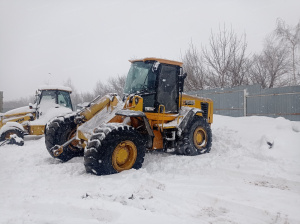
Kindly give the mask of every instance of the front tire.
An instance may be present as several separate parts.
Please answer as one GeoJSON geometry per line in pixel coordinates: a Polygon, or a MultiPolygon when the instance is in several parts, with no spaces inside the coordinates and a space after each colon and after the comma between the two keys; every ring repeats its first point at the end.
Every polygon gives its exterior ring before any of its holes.
{"type": "Polygon", "coordinates": [[[140,133],[136,131],[133,127],[127,125],[116,123],[110,123],[102,125],[96,129],[93,135],[88,142],[84,155],[84,164],[87,172],[92,173],[98,175],[107,175],[116,173],[133,168],[137,169],[141,168],[144,160],[145,152],[145,143],[141,140],[143,139],[140,133]]]}
{"type": "Polygon", "coordinates": [[[63,152],[59,155],[57,156],[56,157],[51,149],[56,145],[61,145],[63,144],[75,136],[77,128],[77,126],[74,121],[74,117],[73,116],[71,117],[58,117],[53,120],[48,124],[47,124],[45,136],[45,141],[46,147],[49,153],[53,158],[57,158],[65,162],[73,158],[74,157],[83,156],[83,150],[82,148],[78,146],[78,144],[77,140],[72,141],[69,145],[63,148],[63,152]]]}

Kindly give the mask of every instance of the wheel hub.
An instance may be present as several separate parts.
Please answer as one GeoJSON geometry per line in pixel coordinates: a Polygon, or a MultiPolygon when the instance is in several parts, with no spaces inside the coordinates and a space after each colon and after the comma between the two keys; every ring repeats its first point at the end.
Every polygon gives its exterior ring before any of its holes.
{"type": "Polygon", "coordinates": [[[116,161],[118,165],[122,165],[128,160],[129,154],[128,149],[124,148],[121,148],[118,153],[117,156],[116,161]]]}
{"type": "Polygon", "coordinates": [[[135,145],[132,141],[127,140],[118,144],[113,153],[112,158],[112,162],[114,169],[118,171],[119,172],[125,170],[131,169],[133,166],[136,160],[137,154],[137,149],[135,145]]]}
{"type": "Polygon", "coordinates": [[[194,143],[194,144],[197,149],[201,149],[205,147],[207,143],[207,134],[205,130],[201,127],[198,127],[194,132],[194,137],[193,135],[194,143]]]}

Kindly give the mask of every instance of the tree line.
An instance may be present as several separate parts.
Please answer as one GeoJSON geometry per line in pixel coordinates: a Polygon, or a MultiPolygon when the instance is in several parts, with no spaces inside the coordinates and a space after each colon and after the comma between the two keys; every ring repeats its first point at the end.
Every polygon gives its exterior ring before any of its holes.
{"type": "Polygon", "coordinates": [[[270,88],[282,86],[290,86],[300,84],[300,56],[299,52],[300,38],[300,21],[294,26],[290,26],[281,19],[277,19],[276,27],[273,32],[266,37],[263,46],[262,52],[253,54],[247,52],[247,47],[246,34],[239,36],[230,28],[229,30],[226,26],[220,27],[217,33],[211,32],[208,45],[197,49],[192,42],[189,48],[182,57],[183,67],[188,75],[185,81],[185,90],[190,91],[202,89],[230,87],[253,84],[259,84],[264,88],[270,88]]]}
{"type": "MultiPolygon", "coordinates": [[[[225,26],[219,28],[218,32],[211,32],[209,40],[209,44],[198,49],[191,42],[187,51],[180,57],[183,63],[183,69],[188,75],[185,81],[184,91],[193,91],[202,89],[232,87],[242,85],[259,84],[264,88],[270,88],[282,86],[300,85],[300,20],[295,26],[291,26],[281,19],[277,19],[276,26],[273,32],[266,37],[263,48],[261,52],[252,54],[247,52],[247,42],[245,34],[238,36],[233,29],[225,26]]],[[[116,93],[122,97],[126,75],[120,75],[116,77],[112,77],[106,82],[98,81],[92,91],[88,92],[79,92],[73,84],[70,78],[62,84],[72,88],[73,92],[71,95],[72,101],[75,106],[80,103],[89,102],[99,95],[103,96],[109,93],[116,93]]],[[[34,96],[30,96],[17,100],[4,102],[3,108],[13,109],[22,106],[28,105],[29,102],[33,102],[34,96]]]]}

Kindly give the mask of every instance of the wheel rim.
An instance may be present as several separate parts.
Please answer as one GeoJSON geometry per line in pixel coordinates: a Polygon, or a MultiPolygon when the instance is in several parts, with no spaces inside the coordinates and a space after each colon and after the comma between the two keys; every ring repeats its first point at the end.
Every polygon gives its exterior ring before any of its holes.
{"type": "Polygon", "coordinates": [[[204,128],[202,127],[197,127],[194,132],[193,138],[195,147],[198,149],[202,149],[206,147],[207,143],[207,134],[204,128]]]}
{"type": "Polygon", "coordinates": [[[136,160],[137,154],[137,150],[136,145],[131,141],[127,140],[118,144],[113,153],[112,158],[112,163],[115,170],[119,172],[125,170],[131,169],[133,166],[136,160]]]}

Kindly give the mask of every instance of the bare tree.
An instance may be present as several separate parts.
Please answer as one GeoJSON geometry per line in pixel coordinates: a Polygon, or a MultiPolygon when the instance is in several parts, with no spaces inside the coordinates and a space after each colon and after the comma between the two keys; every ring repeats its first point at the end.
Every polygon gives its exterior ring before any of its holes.
{"type": "Polygon", "coordinates": [[[255,84],[259,84],[263,87],[261,88],[267,88],[268,86],[268,76],[266,75],[267,73],[267,68],[266,68],[264,60],[263,55],[258,55],[254,54],[252,60],[252,65],[250,69],[250,78],[252,83],[255,84]]]}
{"type": "Polygon", "coordinates": [[[106,95],[108,93],[116,93],[120,96],[124,95],[123,94],[123,91],[126,79],[126,75],[122,75],[122,76],[113,77],[109,78],[107,83],[102,83],[102,82],[100,79],[96,84],[96,85],[94,89],[94,95],[97,96],[99,95],[102,96],[106,95]]]}
{"type": "Polygon", "coordinates": [[[123,92],[126,80],[126,75],[118,75],[117,77],[113,77],[108,80],[108,82],[110,90],[109,92],[116,93],[121,97],[123,96],[123,92]]]}
{"type": "Polygon", "coordinates": [[[202,51],[204,60],[207,66],[206,72],[209,77],[209,85],[212,87],[222,87],[231,86],[231,87],[240,85],[245,84],[248,82],[246,74],[249,68],[249,61],[246,55],[246,51],[247,45],[246,40],[246,36],[242,35],[239,39],[232,29],[229,30],[228,31],[224,25],[223,30],[219,29],[219,33],[217,34],[212,33],[209,42],[209,47],[203,47],[202,51]]]}
{"type": "Polygon", "coordinates": [[[93,93],[94,96],[101,96],[101,97],[108,93],[110,90],[107,84],[105,84],[100,80],[98,80],[95,86],[93,93]]]}
{"type": "MultiPolygon", "coordinates": [[[[296,76],[297,70],[297,64],[299,67],[299,60],[297,60],[296,50],[299,48],[300,42],[300,21],[297,23],[295,27],[292,27],[286,24],[282,19],[278,18],[277,21],[277,27],[275,31],[275,33],[280,40],[282,44],[286,45],[289,49],[291,54],[292,60],[292,67],[293,83],[297,85],[297,80],[296,76]]],[[[299,72],[298,70],[298,74],[299,76],[299,72]]]]}
{"type": "Polygon", "coordinates": [[[193,91],[201,89],[204,89],[206,85],[206,81],[204,65],[202,57],[197,50],[193,44],[194,43],[191,43],[189,48],[186,52],[185,54],[182,58],[183,64],[183,70],[188,74],[186,79],[185,80],[185,90],[189,91],[193,91]]]}
{"type": "Polygon", "coordinates": [[[271,88],[277,86],[283,86],[287,84],[286,76],[290,70],[291,65],[289,59],[288,55],[289,53],[287,49],[279,43],[277,43],[271,35],[265,42],[265,46],[261,54],[253,56],[253,61],[250,71],[250,75],[252,82],[260,84],[264,88],[271,88]]]}
{"type": "Polygon", "coordinates": [[[96,96],[92,93],[88,92],[81,92],[80,97],[80,102],[82,103],[86,102],[90,102],[94,99],[95,99],[96,96]]]}
{"type": "Polygon", "coordinates": [[[10,110],[25,106],[27,106],[30,104],[28,103],[33,103],[35,98],[35,96],[33,95],[27,97],[23,97],[17,100],[4,101],[3,104],[3,112],[6,112],[10,110]]]}

